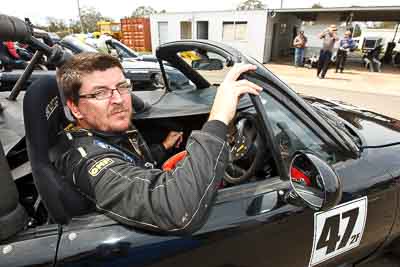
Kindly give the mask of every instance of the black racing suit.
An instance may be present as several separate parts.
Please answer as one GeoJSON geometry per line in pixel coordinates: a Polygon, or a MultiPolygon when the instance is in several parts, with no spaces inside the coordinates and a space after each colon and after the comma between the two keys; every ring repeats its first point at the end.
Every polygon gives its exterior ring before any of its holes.
{"type": "Polygon", "coordinates": [[[65,135],[70,147],[55,161],[55,166],[67,180],[77,187],[80,192],[96,206],[97,210],[122,223],[128,225],[156,231],[167,231],[172,234],[181,234],[190,233],[200,228],[204,223],[223,175],[228,155],[226,140],[227,126],[219,121],[209,121],[203,127],[201,131],[193,131],[187,142],[186,149],[188,154],[177,166],[174,170],[168,172],[153,168],[144,160],[146,156],[139,151],[141,144],[137,142],[133,149],[127,149],[123,143],[115,144],[115,137],[107,136],[86,130],[66,130],[65,135]]]}

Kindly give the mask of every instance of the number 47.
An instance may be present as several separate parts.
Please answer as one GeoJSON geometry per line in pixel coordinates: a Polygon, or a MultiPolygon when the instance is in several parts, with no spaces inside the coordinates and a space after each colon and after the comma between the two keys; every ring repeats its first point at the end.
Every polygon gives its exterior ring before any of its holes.
{"type": "Polygon", "coordinates": [[[360,236],[360,232],[352,236],[351,235],[355,226],[359,212],[359,208],[355,208],[346,212],[332,216],[326,219],[322,232],[317,244],[316,250],[327,247],[326,254],[332,253],[333,251],[341,249],[346,246],[350,238],[351,238],[350,244],[357,242],[360,236]],[[344,235],[342,238],[339,234],[340,220],[345,218],[349,218],[344,235]],[[338,247],[336,249],[337,243],[341,241],[338,247]]]}

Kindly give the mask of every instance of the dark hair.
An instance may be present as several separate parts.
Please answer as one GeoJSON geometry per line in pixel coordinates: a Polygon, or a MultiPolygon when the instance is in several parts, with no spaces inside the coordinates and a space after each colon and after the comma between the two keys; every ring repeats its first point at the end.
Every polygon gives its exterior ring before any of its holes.
{"type": "Polygon", "coordinates": [[[79,100],[79,92],[82,85],[82,76],[86,74],[90,74],[96,71],[104,71],[111,68],[118,67],[123,71],[123,67],[118,59],[110,55],[102,53],[85,52],[75,55],[58,69],[56,74],[58,86],[62,89],[65,95],[66,99],[72,99],[73,102],[77,104],[79,100]]]}

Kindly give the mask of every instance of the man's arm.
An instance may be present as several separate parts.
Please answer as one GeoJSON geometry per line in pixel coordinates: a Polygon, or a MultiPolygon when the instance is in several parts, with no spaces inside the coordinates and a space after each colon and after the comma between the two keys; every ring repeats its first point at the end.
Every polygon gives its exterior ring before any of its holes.
{"type": "Polygon", "coordinates": [[[201,131],[194,131],[189,139],[186,148],[188,154],[183,161],[178,164],[174,171],[167,172],[157,169],[146,169],[136,166],[122,158],[118,152],[111,152],[104,149],[94,149],[90,147],[81,147],[73,153],[84,152],[72,171],[72,176],[80,178],[73,180],[83,193],[96,204],[97,209],[103,212],[112,218],[127,225],[143,228],[148,230],[163,231],[179,234],[191,233],[201,227],[209,212],[220,182],[224,175],[225,166],[228,156],[228,150],[225,142],[227,127],[223,122],[213,120],[206,123],[201,131]]]}
{"type": "Polygon", "coordinates": [[[298,37],[295,37],[294,41],[293,42],[293,46],[296,46],[300,44],[300,41],[298,37]]]}

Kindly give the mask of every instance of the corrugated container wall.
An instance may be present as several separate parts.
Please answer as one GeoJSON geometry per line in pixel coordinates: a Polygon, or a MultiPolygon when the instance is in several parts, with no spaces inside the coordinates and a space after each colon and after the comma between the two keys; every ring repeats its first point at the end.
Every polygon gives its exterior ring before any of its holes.
{"type": "Polygon", "coordinates": [[[150,22],[150,18],[125,18],[121,20],[121,24],[122,36],[121,40],[124,44],[137,51],[151,51],[151,47],[150,22]]]}

